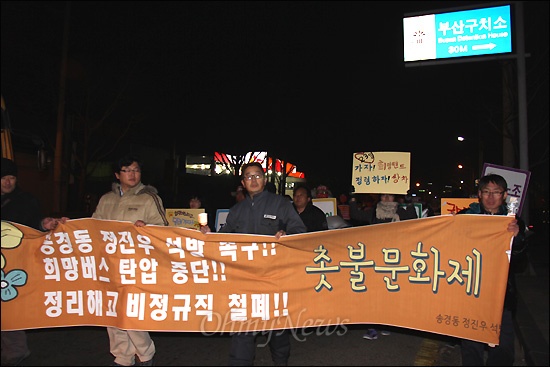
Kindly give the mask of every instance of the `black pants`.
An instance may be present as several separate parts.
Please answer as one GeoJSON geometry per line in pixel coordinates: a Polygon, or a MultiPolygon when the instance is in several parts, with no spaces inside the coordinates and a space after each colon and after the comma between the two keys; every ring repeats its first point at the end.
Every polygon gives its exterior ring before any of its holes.
{"type": "MultiPolygon", "coordinates": [[[[251,332],[247,333],[237,333],[232,336],[230,355],[229,366],[253,366],[256,352],[256,339],[259,333],[257,332],[251,332]]],[[[273,361],[275,365],[287,365],[290,353],[290,339],[288,330],[274,330],[267,334],[270,349],[273,361]]]]}
{"type": "Polygon", "coordinates": [[[29,355],[30,351],[27,344],[27,338],[25,330],[20,330],[16,331],[1,331],[1,355],[2,365],[6,364],[6,365],[14,363],[29,355]]]}
{"type": "Polygon", "coordinates": [[[462,340],[461,344],[462,366],[512,366],[515,358],[515,333],[512,312],[509,310],[504,310],[501,323],[501,328],[499,341],[499,345],[495,347],[490,347],[485,343],[468,340],[462,340]],[[488,357],[486,363],[484,361],[484,352],[487,347],[488,353],[488,357]]]}

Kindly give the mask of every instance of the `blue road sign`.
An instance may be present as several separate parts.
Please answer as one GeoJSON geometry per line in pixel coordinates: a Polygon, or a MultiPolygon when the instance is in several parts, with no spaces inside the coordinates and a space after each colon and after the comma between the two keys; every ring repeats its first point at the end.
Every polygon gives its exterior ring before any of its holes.
{"type": "Polygon", "coordinates": [[[404,44],[404,62],[428,60],[497,54],[512,52],[512,30],[510,5],[436,14],[431,14],[414,17],[403,18],[404,44]]]}

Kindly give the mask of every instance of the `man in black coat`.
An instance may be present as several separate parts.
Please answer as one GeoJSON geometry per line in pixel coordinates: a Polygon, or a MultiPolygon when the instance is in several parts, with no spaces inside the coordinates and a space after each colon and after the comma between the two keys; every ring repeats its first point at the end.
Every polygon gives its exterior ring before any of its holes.
{"type": "Polygon", "coordinates": [[[508,279],[500,328],[499,342],[498,346],[488,346],[480,342],[464,339],[461,344],[462,366],[512,366],[515,359],[515,336],[514,315],[516,311],[517,293],[514,273],[519,257],[527,247],[525,232],[525,223],[515,213],[513,209],[509,211],[506,199],[508,195],[508,184],[504,177],[496,174],[489,174],[480,178],[478,192],[478,202],[470,204],[468,208],[462,210],[456,214],[506,215],[510,215],[510,222],[507,227],[507,231],[512,232],[514,236],[512,243],[510,265],[508,272],[508,279]],[[485,351],[487,351],[487,359],[485,360],[485,351]]]}
{"type": "Polygon", "coordinates": [[[307,229],[307,232],[319,231],[328,229],[328,224],[326,215],[321,209],[314,205],[313,206],[311,191],[308,187],[302,184],[298,184],[293,191],[293,204],[300,217],[304,223],[307,229]]]}
{"type": "MultiPolygon", "coordinates": [[[[55,229],[59,222],[64,223],[68,218],[62,218],[42,217],[40,207],[39,201],[32,195],[23,191],[17,187],[17,180],[18,170],[16,165],[13,161],[6,158],[2,158],[1,169],[1,220],[13,222],[31,227],[41,231],[47,231],[55,229]]],[[[1,362],[2,366],[14,366],[18,365],[30,355],[25,331],[20,330],[16,331],[1,331],[1,362]]]]}

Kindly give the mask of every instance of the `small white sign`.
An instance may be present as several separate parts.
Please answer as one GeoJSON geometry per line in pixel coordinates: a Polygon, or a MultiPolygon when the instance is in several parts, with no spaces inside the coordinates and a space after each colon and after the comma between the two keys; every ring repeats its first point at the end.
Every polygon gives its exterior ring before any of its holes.
{"type": "Polygon", "coordinates": [[[320,208],[324,212],[327,217],[337,215],[337,205],[336,198],[315,198],[311,200],[313,204],[314,205],[320,208]]]}
{"type": "Polygon", "coordinates": [[[229,209],[218,209],[216,213],[216,222],[215,227],[216,232],[219,232],[220,230],[226,222],[226,219],[229,213],[229,209]]]}

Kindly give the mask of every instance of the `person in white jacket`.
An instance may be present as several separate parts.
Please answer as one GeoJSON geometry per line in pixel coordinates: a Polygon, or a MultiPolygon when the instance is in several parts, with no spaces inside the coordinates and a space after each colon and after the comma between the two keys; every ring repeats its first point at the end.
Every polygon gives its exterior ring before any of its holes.
{"type": "MultiPolygon", "coordinates": [[[[145,185],[141,182],[142,165],[140,159],[136,156],[126,156],[119,160],[115,169],[115,176],[118,182],[112,184],[112,190],[101,197],[92,218],[109,220],[130,221],[137,227],[142,227],[148,224],[168,226],[162,201],[153,186],[145,185]]],[[[115,357],[114,365],[131,366],[135,365],[146,366],[152,366],[155,353],[155,344],[147,331],[124,330],[114,327],[107,327],[110,343],[110,352],[115,357]],[[136,354],[140,361],[136,364],[135,358],[136,354]]]]}

